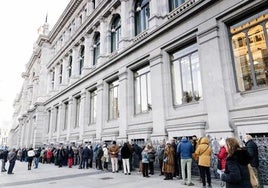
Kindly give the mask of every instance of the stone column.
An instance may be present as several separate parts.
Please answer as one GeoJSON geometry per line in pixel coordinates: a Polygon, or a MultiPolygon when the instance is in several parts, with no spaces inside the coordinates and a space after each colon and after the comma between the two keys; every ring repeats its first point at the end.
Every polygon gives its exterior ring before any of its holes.
{"type": "Polygon", "coordinates": [[[62,65],[63,69],[62,70],[62,84],[61,84],[63,87],[67,85],[68,83],[68,60],[67,56],[64,56],[63,58],[62,65]]]}
{"type": "Polygon", "coordinates": [[[83,140],[84,131],[86,122],[85,121],[85,115],[86,99],[86,90],[84,89],[81,93],[80,98],[81,102],[80,100],[80,108],[79,112],[80,110],[79,117],[79,140],[83,140]]]}
{"type": "Polygon", "coordinates": [[[168,6],[168,1],[150,1],[150,13],[149,24],[149,28],[150,30],[155,29],[155,28],[163,23],[166,13],[167,14],[166,10],[168,6]]]}
{"type": "Polygon", "coordinates": [[[160,48],[159,50],[152,51],[150,55],[152,57],[150,60],[150,69],[151,83],[152,103],[152,110],[153,128],[153,132],[151,136],[152,141],[153,140],[162,140],[166,138],[165,125],[165,105],[164,98],[165,98],[164,94],[163,77],[164,73],[163,68],[163,62],[160,48]]]}
{"type": "Polygon", "coordinates": [[[129,0],[121,0],[121,15],[120,13],[121,19],[121,23],[125,23],[123,24],[121,24],[121,38],[119,42],[119,49],[122,49],[126,47],[130,41],[131,36],[134,36],[131,33],[131,29],[133,29],[131,23],[132,25],[132,22],[129,11],[131,6],[129,0]]]}
{"type": "Polygon", "coordinates": [[[199,33],[198,34],[199,51],[200,59],[202,59],[202,67],[201,71],[202,79],[204,101],[208,115],[207,120],[207,128],[206,132],[218,138],[223,137],[228,137],[233,136],[233,131],[230,127],[228,104],[224,83],[222,65],[221,58],[219,42],[218,28],[217,23],[214,21],[212,21],[216,23],[206,22],[198,28],[199,33]],[[212,59],[211,54],[214,54],[212,59]]]}
{"type": "Polygon", "coordinates": [[[128,117],[127,104],[128,95],[127,92],[127,72],[126,68],[123,68],[119,70],[119,89],[118,93],[119,103],[119,115],[120,113],[119,120],[119,137],[116,139],[120,140],[125,141],[127,140],[127,132],[126,134],[127,127],[127,122],[128,124],[127,117],[128,117]]]}
{"type": "Polygon", "coordinates": [[[60,69],[60,64],[57,64],[55,67],[55,71],[54,86],[55,90],[58,90],[59,88],[59,83],[60,69]]]}
{"type": "Polygon", "coordinates": [[[62,124],[64,120],[63,121],[64,116],[63,103],[61,102],[58,107],[58,116],[57,123],[56,138],[58,142],[60,138],[60,132],[62,131],[61,126],[62,128],[62,124]]]}
{"type": "Polygon", "coordinates": [[[51,107],[50,113],[50,117],[48,127],[49,125],[48,130],[49,128],[48,133],[48,139],[50,143],[52,138],[52,133],[53,129],[52,131],[53,127],[53,111],[54,111],[51,107]]]}
{"type": "Polygon", "coordinates": [[[87,0],[87,6],[86,4],[87,10],[88,10],[86,15],[88,16],[92,13],[94,9],[94,5],[93,0],[87,0]]]}
{"type": "Polygon", "coordinates": [[[105,18],[103,17],[101,18],[100,19],[100,53],[98,61],[99,64],[102,64],[105,60],[107,53],[107,41],[106,43],[107,37],[107,22],[105,18]]]}
{"type": "Polygon", "coordinates": [[[96,125],[96,141],[101,141],[103,128],[104,111],[103,107],[104,109],[103,102],[103,82],[101,79],[97,84],[97,105],[96,105],[97,107],[96,112],[97,110],[96,125]]]}
{"type": "Polygon", "coordinates": [[[79,67],[79,50],[77,46],[75,46],[72,50],[72,74],[70,80],[72,82],[76,81],[77,78],[79,74],[78,75],[79,67]]]}
{"type": "Polygon", "coordinates": [[[82,70],[82,74],[83,76],[87,74],[90,70],[91,66],[92,62],[91,64],[91,58],[89,57],[92,57],[90,53],[91,49],[91,45],[90,41],[92,41],[90,36],[86,35],[85,37],[84,46],[85,50],[84,48],[84,66],[82,70]]]}
{"type": "Polygon", "coordinates": [[[68,113],[67,128],[67,140],[68,142],[70,137],[71,131],[73,128],[72,126],[74,121],[72,120],[74,120],[72,116],[73,113],[74,115],[73,111],[74,107],[73,109],[73,99],[74,98],[70,97],[68,103],[69,107],[68,105],[68,113]]]}

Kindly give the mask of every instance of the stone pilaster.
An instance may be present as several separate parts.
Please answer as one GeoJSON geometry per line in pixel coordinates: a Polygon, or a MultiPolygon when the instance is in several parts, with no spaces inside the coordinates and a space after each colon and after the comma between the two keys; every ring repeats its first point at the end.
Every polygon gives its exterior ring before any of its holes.
{"type": "Polygon", "coordinates": [[[135,28],[132,25],[132,24],[129,14],[130,16],[129,12],[130,8],[128,7],[131,7],[130,2],[129,0],[121,0],[121,15],[120,13],[121,19],[121,23],[125,23],[123,24],[121,24],[121,38],[119,42],[119,49],[122,49],[126,47],[130,41],[131,36],[133,36],[131,32],[133,30],[130,30],[135,28]]]}
{"type": "Polygon", "coordinates": [[[98,63],[102,64],[105,60],[107,53],[107,33],[108,29],[107,26],[107,22],[105,18],[103,17],[101,18],[100,19],[100,53],[98,61],[98,63]]]}
{"type": "Polygon", "coordinates": [[[151,85],[152,101],[152,110],[153,128],[153,132],[151,136],[151,140],[157,139],[155,140],[157,140],[166,138],[165,125],[165,114],[164,109],[167,109],[165,108],[164,97],[163,76],[164,75],[163,70],[163,62],[161,52],[160,50],[156,50],[151,53],[150,66],[151,85]]]}
{"type": "Polygon", "coordinates": [[[127,99],[129,99],[125,96],[128,96],[127,91],[127,72],[126,68],[123,68],[119,70],[119,90],[118,95],[119,101],[118,99],[119,105],[119,114],[120,112],[119,121],[119,136],[117,139],[126,141],[127,139],[127,133],[126,135],[128,114],[127,107],[127,99]]]}
{"type": "Polygon", "coordinates": [[[72,124],[73,126],[73,119],[74,121],[72,114],[74,114],[73,111],[74,107],[73,109],[73,99],[71,96],[68,101],[68,112],[67,127],[67,141],[69,141],[70,136],[72,128],[73,130],[72,124]]]}
{"type": "Polygon", "coordinates": [[[97,140],[101,140],[102,135],[103,123],[104,114],[103,103],[103,82],[101,79],[98,83],[97,88],[97,105],[96,105],[97,107],[96,112],[97,110],[96,125],[96,138],[97,140]]]}
{"type": "Polygon", "coordinates": [[[226,98],[225,91],[222,69],[221,54],[220,55],[221,50],[219,46],[218,25],[217,27],[215,22],[213,27],[213,23],[209,23],[209,27],[205,24],[200,27],[198,35],[199,51],[200,59],[202,59],[202,64],[201,75],[203,75],[202,80],[203,88],[207,88],[203,92],[206,107],[208,115],[207,124],[207,128],[206,132],[218,138],[228,136],[233,136],[232,131],[233,131],[230,127],[229,120],[228,103],[226,98]],[[211,58],[211,54],[213,54],[213,58],[211,58]]]}
{"type": "Polygon", "coordinates": [[[86,75],[90,70],[92,62],[91,59],[92,61],[91,54],[92,56],[91,51],[91,46],[92,46],[90,42],[91,41],[92,41],[91,37],[87,35],[85,36],[84,47],[85,47],[84,52],[85,52],[84,55],[84,66],[82,70],[82,75],[86,75]]]}
{"type": "Polygon", "coordinates": [[[80,98],[81,102],[80,100],[80,108],[79,112],[80,110],[79,117],[79,140],[83,140],[84,130],[86,125],[84,124],[86,124],[85,119],[85,115],[86,99],[86,93],[85,88],[81,93],[80,98]]]}

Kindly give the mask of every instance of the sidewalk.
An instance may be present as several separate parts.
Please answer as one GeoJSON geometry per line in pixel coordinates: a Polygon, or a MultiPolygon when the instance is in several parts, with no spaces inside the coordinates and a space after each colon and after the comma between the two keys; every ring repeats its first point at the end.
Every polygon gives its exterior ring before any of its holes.
{"type": "MultiPolygon", "coordinates": [[[[163,180],[164,176],[159,176],[159,174],[151,175],[151,177],[147,178],[142,177],[142,175],[135,171],[130,174],[132,175],[126,175],[122,172],[116,173],[107,172],[94,169],[78,169],[78,165],[71,168],[65,167],[59,168],[53,164],[40,164],[38,169],[27,170],[27,163],[17,161],[15,166],[13,175],[9,175],[1,171],[0,178],[0,188],[4,187],[7,188],[51,188],[60,188],[58,187],[71,188],[75,187],[78,188],[99,188],[106,187],[113,188],[118,187],[139,188],[178,188],[189,187],[185,185],[181,185],[181,180],[176,179],[172,180],[163,180]]],[[[199,182],[198,177],[193,177],[193,181],[194,185],[192,188],[201,187],[201,183],[199,182]]],[[[212,188],[220,188],[220,181],[218,180],[212,179],[212,188]]],[[[9,164],[6,165],[7,169],[9,164]]]]}

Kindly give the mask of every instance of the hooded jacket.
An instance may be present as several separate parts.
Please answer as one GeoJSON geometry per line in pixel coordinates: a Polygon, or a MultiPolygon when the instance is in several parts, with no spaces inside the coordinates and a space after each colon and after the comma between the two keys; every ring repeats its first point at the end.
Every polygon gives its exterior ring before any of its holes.
{"type": "Polygon", "coordinates": [[[184,136],[179,144],[177,149],[177,153],[179,153],[182,160],[183,159],[191,159],[192,157],[192,153],[194,152],[194,148],[190,141],[186,138],[184,136]]]}
{"type": "Polygon", "coordinates": [[[211,147],[209,145],[209,139],[207,137],[203,137],[200,142],[200,146],[199,144],[195,152],[195,155],[198,157],[199,161],[198,159],[198,164],[199,166],[210,167],[211,163],[210,160],[211,162],[211,147]]]}
{"type": "Polygon", "coordinates": [[[244,149],[240,149],[236,151],[235,152],[232,156],[227,157],[226,165],[224,174],[221,176],[221,180],[226,182],[226,188],[251,188],[250,178],[247,164],[248,165],[250,161],[250,158],[246,150],[244,149]]]}

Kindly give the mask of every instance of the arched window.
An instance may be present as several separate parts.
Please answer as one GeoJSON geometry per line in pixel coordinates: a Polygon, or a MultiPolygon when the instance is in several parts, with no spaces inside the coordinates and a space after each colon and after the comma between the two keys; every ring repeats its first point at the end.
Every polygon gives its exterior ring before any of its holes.
{"type": "Polygon", "coordinates": [[[72,56],[70,56],[69,59],[69,63],[67,68],[68,70],[68,76],[70,79],[72,72],[72,56]]]}
{"type": "Polygon", "coordinates": [[[118,50],[119,46],[119,43],[121,35],[121,23],[120,16],[118,15],[116,15],[113,20],[111,28],[111,52],[116,51],[114,50],[118,50]]]}
{"type": "Polygon", "coordinates": [[[98,58],[100,53],[100,34],[98,33],[95,35],[93,47],[94,48],[93,53],[93,65],[96,65],[97,63],[98,58]]]}
{"type": "Polygon", "coordinates": [[[79,74],[81,75],[82,74],[82,70],[84,65],[84,48],[85,50],[84,45],[81,45],[80,51],[79,64],[79,74]]]}
{"type": "Polygon", "coordinates": [[[169,7],[170,11],[171,11],[178,7],[186,1],[184,0],[169,0],[169,7]]]}
{"type": "Polygon", "coordinates": [[[149,0],[138,0],[135,5],[135,35],[137,35],[147,29],[149,25],[150,10],[149,7],[149,0]]]}

